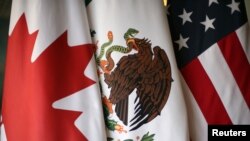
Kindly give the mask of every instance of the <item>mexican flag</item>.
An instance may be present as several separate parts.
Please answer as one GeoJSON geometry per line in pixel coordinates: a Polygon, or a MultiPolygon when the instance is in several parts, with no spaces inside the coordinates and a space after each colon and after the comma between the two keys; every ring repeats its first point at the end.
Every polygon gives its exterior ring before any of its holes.
{"type": "Polygon", "coordinates": [[[166,141],[170,140],[177,141],[184,141],[189,140],[188,121],[186,107],[178,70],[175,58],[166,15],[162,0],[93,0],[87,2],[87,8],[89,20],[93,41],[96,45],[96,59],[100,81],[105,121],[107,132],[108,140],[150,141],[166,141]]]}
{"type": "Polygon", "coordinates": [[[101,99],[95,60],[93,51],[94,47],[92,43],[89,28],[85,5],[82,0],[12,0],[12,7],[9,35],[4,83],[4,90],[2,112],[1,141],[7,141],[96,141],[102,141],[106,136],[101,99]]]}

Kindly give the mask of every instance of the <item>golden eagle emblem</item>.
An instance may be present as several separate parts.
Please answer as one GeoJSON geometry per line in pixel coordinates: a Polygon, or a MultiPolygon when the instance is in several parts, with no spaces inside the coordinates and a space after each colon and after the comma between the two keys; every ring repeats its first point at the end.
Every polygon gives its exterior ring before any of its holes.
{"type": "Polygon", "coordinates": [[[148,123],[160,114],[166,103],[168,99],[172,82],[170,62],[166,53],[163,49],[158,46],[152,48],[149,40],[144,38],[142,39],[136,38],[133,36],[139,32],[135,29],[130,28],[124,35],[127,47],[123,47],[119,45],[114,45],[108,48],[105,55],[106,60],[101,60],[105,48],[111,45],[113,38],[112,32],[108,32],[108,37],[109,41],[103,44],[100,55],[97,57],[97,61],[101,68],[104,73],[104,80],[110,89],[110,94],[109,98],[105,100],[104,104],[110,113],[113,111],[112,107],[114,107],[114,110],[118,117],[127,127],[128,123],[130,127],[130,131],[135,130],[142,126],[144,124],[148,123]],[[134,110],[134,117],[128,122],[129,96],[136,88],[136,98],[134,101],[135,105],[134,110]],[[136,50],[136,53],[127,55],[122,57],[114,68],[114,61],[111,56],[111,53],[117,51],[117,52],[128,53],[133,49],[136,50]]]}

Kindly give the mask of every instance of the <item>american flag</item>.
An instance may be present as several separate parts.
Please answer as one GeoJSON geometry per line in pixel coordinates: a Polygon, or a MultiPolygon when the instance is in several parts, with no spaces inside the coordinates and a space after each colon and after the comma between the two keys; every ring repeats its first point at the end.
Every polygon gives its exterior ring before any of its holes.
{"type": "Polygon", "coordinates": [[[191,140],[198,141],[207,140],[207,125],[212,124],[250,124],[250,37],[250,32],[244,2],[243,0],[170,0],[167,8],[167,12],[177,63],[183,78],[183,86],[185,90],[185,95],[188,108],[191,131],[191,140]]]}

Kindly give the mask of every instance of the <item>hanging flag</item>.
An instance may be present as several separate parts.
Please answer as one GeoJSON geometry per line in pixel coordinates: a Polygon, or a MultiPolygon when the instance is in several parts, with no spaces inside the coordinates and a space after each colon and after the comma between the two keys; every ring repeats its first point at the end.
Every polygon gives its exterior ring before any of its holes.
{"type": "Polygon", "coordinates": [[[185,141],[189,139],[188,125],[186,107],[182,91],[170,35],[169,28],[166,27],[167,21],[162,0],[153,1],[151,0],[121,0],[111,1],[93,0],[88,4],[87,8],[93,40],[96,45],[96,61],[98,65],[99,74],[101,87],[105,120],[107,131],[109,141],[125,140],[134,141],[165,141],[169,140],[178,141],[185,141]]]}
{"type": "Polygon", "coordinates": [[[69,1],[67,0],[52,0],[48,1],[38,0],[13,0],[9,33],[6,68],[4,82],[4,88],[2,116],[3,124],[1,128],[2,141],[88,141],[102,141],[106,136],[101,99],[96,67],[94,59],[93,45],[91,40],[84,2],[80,0],[69,1]]]}
{"type": "Polygon", "coordinates": [[[168,6],[168,15],[173,42],[178,65],[183,79],[183,84],[185,88],[185,94],[187,102],[189,114],[191,137],[192,141],[203,141],[207,140],[207,127],[211,124],[226,124],[230,125],[241,124],[250,124],[250,63],[250,32],[243,0],[229,0],[225,1],[211,0],[170,0],[168,6]]]}

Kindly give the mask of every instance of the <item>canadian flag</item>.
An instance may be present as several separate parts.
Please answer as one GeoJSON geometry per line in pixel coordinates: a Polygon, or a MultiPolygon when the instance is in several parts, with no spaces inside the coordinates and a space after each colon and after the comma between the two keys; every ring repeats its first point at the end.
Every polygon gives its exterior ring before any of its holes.
{"type": "Polygon", "coordinates": [[[88,140],[93,141],[101,141],[106,138],[105,127],[103,115],[99,85],[96,70],[96,65],[94,59],[93,45],[91,44],[91,40],[84,2],[80,0],[13,0],[10,25],[9,30],[9,36],[4,83],[4,88],[2,116],[1,137],[1,141],[84,141],[88,140]]]}

